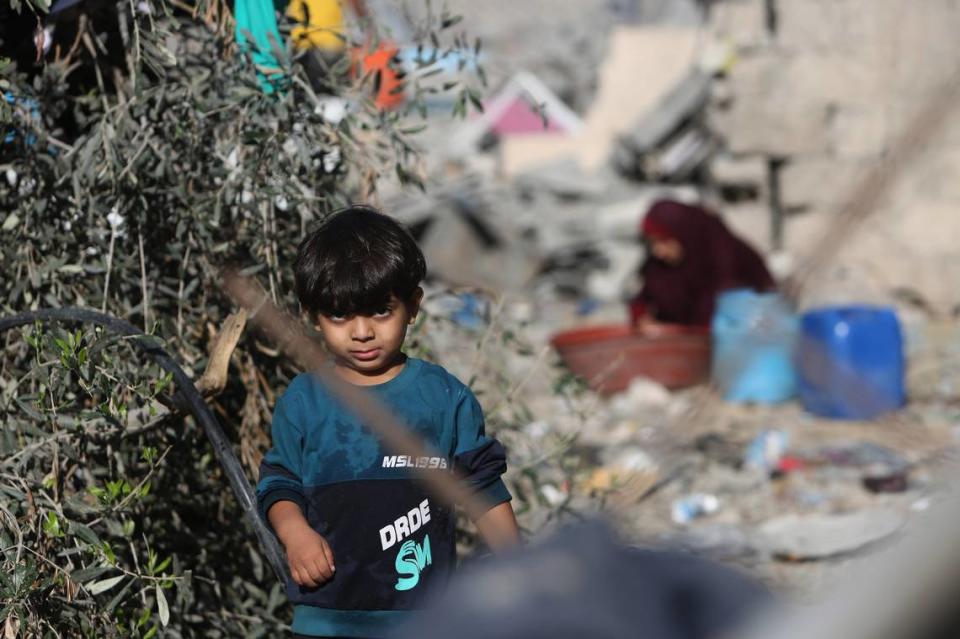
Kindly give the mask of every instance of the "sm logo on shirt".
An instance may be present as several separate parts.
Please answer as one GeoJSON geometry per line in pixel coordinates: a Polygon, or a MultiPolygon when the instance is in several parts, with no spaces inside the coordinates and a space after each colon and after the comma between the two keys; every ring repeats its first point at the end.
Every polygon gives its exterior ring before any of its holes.
{"type": "MultiPolygon", "coordinates": [[[[432,559],[429,535],[425,534],[422,542],[418,544],[412,539],[405,540],[401,545],[395,560],[395,567],[399,577],[395,589],[399,591],[410,590],[418,585],[421,572],[432,563],[432,559]]],[[[425,498],[421,503],[380,529],[379,533],[382,549],[386,551],[405,538],[411,536],[431,520],[429,501],[425,498]]]]}
{"type": "Polygon", "coordinates": [[[412,589],[418,585],[421,572],[428,566],[432,564],[432,560],[429,535],[425,535],[421,545],[412,540],[408,540],[402,544],[395,561],[395,568],[400,576],[395,586],[396,591],[404,591],[412,589]]]}

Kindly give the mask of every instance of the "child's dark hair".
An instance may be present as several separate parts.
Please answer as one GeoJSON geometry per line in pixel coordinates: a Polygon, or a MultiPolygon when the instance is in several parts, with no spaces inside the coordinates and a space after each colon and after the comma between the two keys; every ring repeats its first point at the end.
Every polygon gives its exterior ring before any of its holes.
{"type": "Polygon", "coordinates": [[[409,232],[398,222],[374,208],[366,205],[354,205],[333,213],[318,229],[308,235],[300,244],[294,267],[297,294],[302,307],[312,315],[370,315],[380,311],[393,295],[405,302],[410,301],[427,271],[424,256],[409,232]]]}

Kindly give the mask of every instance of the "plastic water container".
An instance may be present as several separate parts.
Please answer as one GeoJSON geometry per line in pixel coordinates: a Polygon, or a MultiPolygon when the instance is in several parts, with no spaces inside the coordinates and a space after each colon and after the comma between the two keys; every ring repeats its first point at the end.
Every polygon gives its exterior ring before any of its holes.
{"type": "Polygon", "coordinates": [[[801,337],[798,344],[797,359],[800,398],[805,409],[815,415],[840,419],[870,419],[905,405],[903,338],[900,324],[892,308],[871,306],[846,306],[821,308],[805,313],[801,321],[801,337]]]}
{"type": "Polygon", "coordinates": [[[748,289],[740,289],[722,293],[718,298],[711,328],[713,339],[712,377],[726,401],[771,404],[788,400],[795,396],[797,384],[794,355],[798,330],[798,319],[781,296],[775,293],[756,293],[748,289]]]}

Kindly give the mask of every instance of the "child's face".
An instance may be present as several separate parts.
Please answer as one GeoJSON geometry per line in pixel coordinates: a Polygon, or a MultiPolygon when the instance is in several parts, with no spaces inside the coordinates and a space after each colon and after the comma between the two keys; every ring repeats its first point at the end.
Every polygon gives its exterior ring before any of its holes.
{"type": "Polygon", "coordinates": [[[316,327],[321,333],[326,346],[335,359],[336,371],[348,382],[363,385],[372,385],[389,381],[401,371],[403,360],[400,356],[407,329],[415,320],[423,294],[422,289],[417,289],[412,299],[404,303],[393,295],[383,309],[372,315],[336,316],[318,315],[316,327]]]}

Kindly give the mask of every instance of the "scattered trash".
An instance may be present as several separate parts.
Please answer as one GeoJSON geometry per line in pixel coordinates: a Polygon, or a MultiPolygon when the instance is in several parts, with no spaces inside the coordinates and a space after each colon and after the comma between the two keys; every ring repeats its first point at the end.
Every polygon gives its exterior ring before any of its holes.
{"type": "Polygon", "coordinates": [[[637,447],[628,447],[621,450],[614,458],[610,465],[615,468],[628,472],[635,472],[648,471],[657,467],[655,463],[648,453],[637,447]]]}
{"type": "Polygon", "coordinates": [[[673,521],[678,524],[687,524],[694,520],[704,516],[712,514],[718,511],[720,504],[719,500],[715,495],[703,493],[698,493],[673,501],[671,508],[671,513],[673,521]]]}
{"type": "Polygon", "coordinates": [[[904,521],[898,514],[888,511],[862,511],[843,514],[786,515],[766,522],[760,529],[760,533],[773,556],[784,561],[810,561],[827,559],[863,551],[891,537],[901,529],[904,521]]]}
{"type": "Polygon", "coordinates": [[[559,506],[568,500],[568,494],[551,484],[545,484],[540,489],[540,491],[543,496],[551,506],[559,506]]]}
{"type": "Polygon", "coordinates": [[[783,430],[764,430],[748,445],[743,462],[744,468],[761,470],[768,473],[780,469],[780,462],[789,445],[789,436],[783,430]]]}
{"type": "Polygon", "coordinates": [[[829,497],[823,493],[819,492],[804,490],[799,491],[794,491],[792,494],[794,500],[801,505],[812,508],[820,507],[829,502],[829,497]]]}
{"type": "Polygon", "coordinates": [[[900,468],[891,468],[885,465],[876,465],[869,468],[863,477],[862,482],[865,488],[873,493],[897,493],[904,492],[908,489],[909,485],[908,473],[906,469],[900,468]]]}
{"type": "Polygon", "coordinates": [[[537,440],[541,439],[549,433],[551,429],[550,424],[544,420],[537,420],[532,422],[531,422],[524,427],[524,433],[532,439],[537,440]]]}
{"type": "Polygon", "coordinates": [[[490,303],[488,299],[479,296],[471,293],[462,293],[458,296],[462,306],[451,315],[451,319],[458,324],[467,328],[474,329],[479,329],[485,326],[489,320],[490,308],[490,303]]]}
{"type": "Polygon", "coordinates": [[[894,470],[906,469],[909,465],[908,461],[900,454],[886,447],[868,441],[862,441],[827,445],[811,451],[794,451],[808,466],[831,466],[861,468],[881,466],[894,470]]]}
{"type": "Polygon", "coordinates": [[[350,107],[348,102],[342,98],[334,96],[323,96],[317,99],[317,103],[314,109],[314,113],[322,118],[331,125],[336,126],[348,115],[350,107]]]}
{"type": "Polygon", "coordinates": [[[587,316],[591,314],[601,306],[601,304],[598,300],[591,298],[587,298],[580,301],[577,306],[576,313],[580,316],[587,316]]]}
{"type": "Polygon", "coordinates": [[[613,414],[625,417],[637,417],[652,409],[664,409],[671,401],[672,395],[663,385],[643,377],[631,380],[627,389],[611,398],[609,406],[613,414]]]}
{"type": "Polygon", "coordinates": [[[642,498],[655,488],[660,480],[659,473],[655,467],[643,468],[633,471],[617,467],[602,467],[594,470],[583,484],[583,487],[588,494],[617,490],[623,495],[629,494],[634,497],[636,501],[642,498]]]}
{"type": "Polygon", "coordinates": [[[783,474],[787,474],[796,471],[807,469],[807,463],[802,458],[792,455],[782,455],[778,462],[776,471],[783,474]]]}

